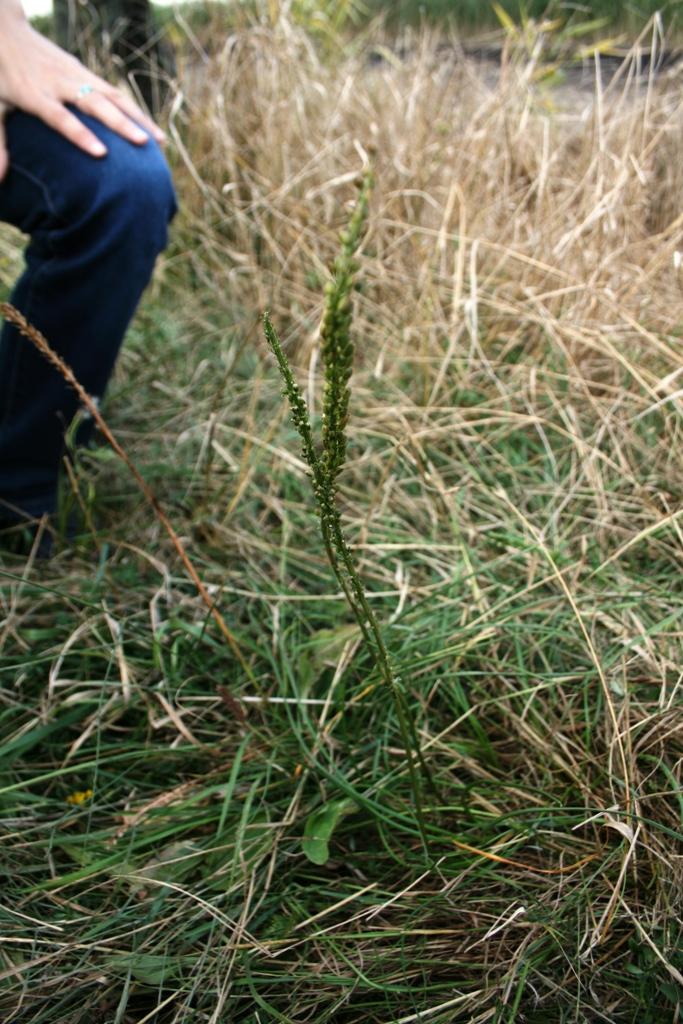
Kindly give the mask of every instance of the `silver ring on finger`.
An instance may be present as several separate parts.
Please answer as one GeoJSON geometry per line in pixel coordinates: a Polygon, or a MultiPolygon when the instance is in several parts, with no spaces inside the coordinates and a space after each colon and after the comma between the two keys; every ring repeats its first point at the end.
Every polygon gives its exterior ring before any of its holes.
{"type": "Polygon", "coordinates": [[[84,83],[79,86],[76,95],[76,99],[81,100],[89,95],[94,91],[94,87],[88,83],[84,83]]]}

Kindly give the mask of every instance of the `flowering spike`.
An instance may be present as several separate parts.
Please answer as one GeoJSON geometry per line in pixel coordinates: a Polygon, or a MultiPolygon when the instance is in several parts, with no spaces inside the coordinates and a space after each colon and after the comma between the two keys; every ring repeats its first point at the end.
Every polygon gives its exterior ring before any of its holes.
{"type": "Polygon", "coordinates": [[[326,301],[320,330],[325,377],[322,417],[322,463],[325,476],[333,493],[334,482],[345,461],[347,444],[346,431],[350,393],[348,385],[352,372],[354,351],[351,335],[352,306],[351,297],[357,265],[354,256],[360,244],[368,212],[368,202],[372,181],[369,172],[364,179],[354,211],[347,228],[340,233],[341,250],[334,263],[334,279],[325,286],[326,301]]]}

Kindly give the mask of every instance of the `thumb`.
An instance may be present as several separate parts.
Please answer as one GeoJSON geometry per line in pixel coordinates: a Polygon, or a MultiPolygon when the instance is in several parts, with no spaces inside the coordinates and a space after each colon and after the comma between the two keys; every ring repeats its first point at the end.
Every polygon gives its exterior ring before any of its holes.
{"type": "Polygon", "coordinates": [[[7,171],[9,164],[9,155],[7,149],[5,127],[4,119],[8,109],[6,105],[0,101],[0,182],[2,181],[7,171]]]}

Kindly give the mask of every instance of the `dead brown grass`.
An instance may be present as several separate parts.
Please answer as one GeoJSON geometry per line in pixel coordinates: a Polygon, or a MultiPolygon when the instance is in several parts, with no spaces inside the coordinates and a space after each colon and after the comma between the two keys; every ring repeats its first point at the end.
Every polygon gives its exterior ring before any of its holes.
{"type": "Polygon", "coordinates": [[[52,791],[29,806],[33,843],[14,836],[15,878],[44,878],[44,835],[62,828],[61,785],[91,786],[90,764],[100,765],[92,808],[70,814],[65,830],[87,832],[94,860],[76,869],[56,841],[46,891],[19,886],[22,914],[59,923],[67,895],[75,918],[44,961],[20,959],[32,925],[14,922],[19,952],[5,967],[37,1024],[61,1024],[49,995],[97,990],[107,1013],[174,1021],[280,1019],[338,1024],[575,1022],[673,1023],[679,1012],[681,909],[681,529],[682,273],[673,256],[683,249],[683,103],[680,74],[638,82],[628,61],[609,86],[549,86],[535,60],[509,51],[500,71],[445,57],[424,37],[408,58],[372,66],[359,54],[323,61],[308,37],[285,20],[232,35],[204,65],[189,57],[172,120],[182,210],[175,250],[162,268],[143,341],[131,339],[111,402],[117,429],[167,504],[226,620],[251,655],[258,689],[227,664],[142,507],[113,527],[105,613],[119,625],[117,645],[97,604],[77,605],[83,573],[57,562],[55,587],[74,600],[69,615],[26,574],[7,585],[1,639],[8,672],[22,663],[21,683],[4,698],[23,751],[11,797],[27,777],[38,794],[29,742],[32,733],[89,698],[93,709],[66,734],[83,759],[76,764],[51,742],[52,791]],[[257,318],[266,307],[283,332],[315,413],[322,288],[365,163],[376,179],[356,301],[357,370],[353,380],[349,464],[340,481],[344,518],[373,601],[380,605],[444,804],[426,809],[436,863],[425,865],[413,822],[396,725],[325,569],[302,465],[257,318]],[[328,866],[312,869],[300,850],[306,814],[339,795],[356,798],[360,811],[339,829],[328,866]],[[39,715],[24,692],[42,686],[43,662],[53,667],[39,715]],[[160,905],[159,849],[177,866],[160,905]],[[170,314],[163,308],[176,272],[184,288],[170,314]],[[98,682],[97,659],[114,668],[112,685],[98,682]],[[38,622],[47,652],[23,639],[38,622]],[[229,808],[225,780],[234,769],[235,789],[229,808]]]}

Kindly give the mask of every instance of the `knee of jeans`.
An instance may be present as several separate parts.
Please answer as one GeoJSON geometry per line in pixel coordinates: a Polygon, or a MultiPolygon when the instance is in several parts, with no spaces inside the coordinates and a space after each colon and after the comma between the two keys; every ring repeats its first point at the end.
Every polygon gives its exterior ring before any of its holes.
{"type": "Polygon", "coordinates": [[[166,247],[168,225],[176,210],[176,201],[171,175],[166,161],[157,144],[151,138],[144,146],[134,146],[111,132],[105,140],[108,150],[107,155],[97,162],[89,159],[87,183],[82,178],[67,201],[69,208],[67,218],[77,235],[96,233],[102,244],[115,247],[124,255],[129,251],[152,260],[166,247]]]}
{"type": "Polygon", "coordinates": [[[168,225],[176,210],[176,200],[169,168],[157,144],[151,139],[143,146],[137,147],[117,138],[115,145],[110,144],[109,152],[102,162],[106,166],[100,190],[101,201],[110,213],[110,221],[134,244],[144,244],[154,257],[166,247],[168,225]]]}

